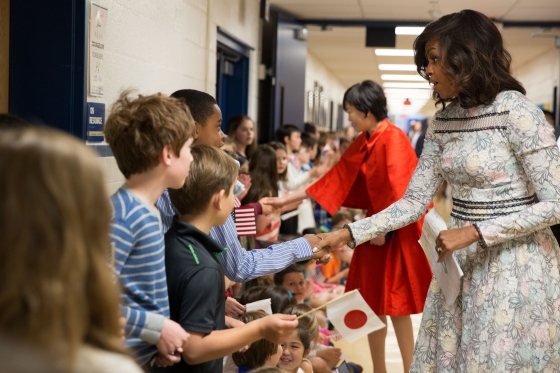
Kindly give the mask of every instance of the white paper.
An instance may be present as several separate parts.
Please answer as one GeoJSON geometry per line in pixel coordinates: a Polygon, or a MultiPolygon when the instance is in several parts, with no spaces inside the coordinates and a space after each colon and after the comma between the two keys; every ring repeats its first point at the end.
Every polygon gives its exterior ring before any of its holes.
{"type": "Polygon", "coordinates": [[[267,299],[261,300],[254,302],[246,304],[246,308],[245,312],[258,311],[260,311],[268,314],[272,314],[271,305],[271,299],[269,298],[267,299]]]}
{"type": "Polygon", "coordinates": [[[460,291],[461,285],[461,279],[463,273],[456,260],[449,252],[444,258],[442,263],[437,263],[439,255],[436,250],[436,240],[440,232],[448,229],[446,223],[434,207],[425,217],[422,229],[422,235],[419,241],[430,263],[434,275],[438,281],[448,305],[452,305],[455,301],[460,291]]]}

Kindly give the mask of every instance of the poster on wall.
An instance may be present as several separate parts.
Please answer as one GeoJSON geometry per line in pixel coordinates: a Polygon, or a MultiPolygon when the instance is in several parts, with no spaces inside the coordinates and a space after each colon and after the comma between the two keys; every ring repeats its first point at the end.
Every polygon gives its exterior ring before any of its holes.
{"type": "Polygon", "coordinates": [[[89,46],[89,59],[88,63],[89,71],[89,78],[90,96],[104,97],[104,72],[105,42],[105,36],[108,13],[108,9],[102,7],[92,2],[90,10],[90,18],[89,37],[90,41],[89,46]]]}

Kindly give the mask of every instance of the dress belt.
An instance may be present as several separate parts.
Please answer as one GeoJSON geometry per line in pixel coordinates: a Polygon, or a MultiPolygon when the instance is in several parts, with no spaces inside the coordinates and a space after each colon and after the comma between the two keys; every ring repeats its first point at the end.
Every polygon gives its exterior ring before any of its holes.
{"type": "Polygon", "coordinates": [[[522,211],[524,206],[532,205],[535,200],[535,195],[530,196],[497,201],[469,201],[453,198],[453,208],[451,212],[451,216],[466,221],[482,221],[508,215],[517,212],[522,211]]]}

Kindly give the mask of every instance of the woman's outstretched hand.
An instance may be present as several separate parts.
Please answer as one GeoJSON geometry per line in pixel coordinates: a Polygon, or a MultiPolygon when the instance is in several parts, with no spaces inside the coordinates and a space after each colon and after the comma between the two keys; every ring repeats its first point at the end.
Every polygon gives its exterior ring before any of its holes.
{"type": "Polygon", "coordinates": [[[317,250],[321,250],[323,249],[329,252],[331,252],[340,248],[344,245],[348,243],[352,240],[350,232],[346,227],[342,229],[332,233],[324,233],[316,235],[322,240],[317,244],[317,250]]]}
{"type": "Polygon", "coordinates": [[[436,240],[436,251],[439,253],[438,262],[442,262],[447,254],[464,248],[479,240],[480,238],[476,230],[473,226],[466,226],[468,227],[458,228],[441,231],[436,240]]]}

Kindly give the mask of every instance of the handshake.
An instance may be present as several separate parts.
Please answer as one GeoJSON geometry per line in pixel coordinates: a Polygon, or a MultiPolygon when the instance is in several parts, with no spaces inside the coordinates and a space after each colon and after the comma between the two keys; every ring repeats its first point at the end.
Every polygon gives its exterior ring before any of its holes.
{"type": "MultiPolygon", "coordinates": [[[[323,233],[315,235],[309,234],[304,236],[313,250],[313,257],[317,262],[325,264],[329,261],[331,257],[329,253],[339,249],[352,240],[352,237],[349,230],[345,228],[338,231],[330,233],[323,233]]],[[[304,188],[286,197],[270,197],[264,198],[260,201],[263,206],[267,204],[270,208],[277,209],[281,209],[290,204],[299,203],[304,199],[309,197],[306,193],[304,188]]]]}
{"type": "Polygon", "coordinates": [[[313,252],[312,258],[316,260],[319,263],[326,264],[331,258],[330,253],[341,248],[349,242],[351,241],[351,236],[349,230],[345,228],[332,233],[323,233],[316,235],[309,234],[302,237],[307,240],[312,248],[313,252]]]}

